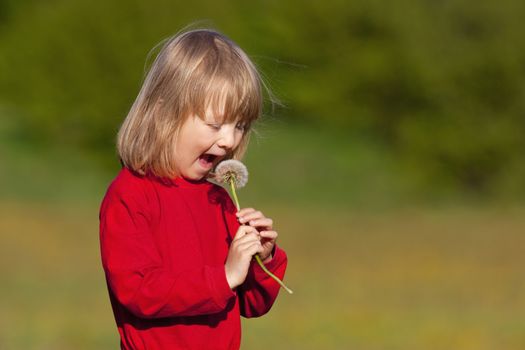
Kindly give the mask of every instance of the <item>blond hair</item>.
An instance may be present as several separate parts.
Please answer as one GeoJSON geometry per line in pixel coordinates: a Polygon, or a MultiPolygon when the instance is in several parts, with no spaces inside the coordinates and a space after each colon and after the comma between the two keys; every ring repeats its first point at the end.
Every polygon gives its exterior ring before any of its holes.
{"type": "Polygon", "coordinates": [[[199,29],[181,33],[166,40],[148,72],[138,95],[120,129],[117,138],[117,148],[122,164],[131,170],[143,175],[148,173],[165,178],[171,178],[177,176],[177,169],[173,159],[177,134],[180,126],[189,116],[194,115],[203,119],[208,108],[212,109],[215,115],[227,123],[236,121],[245,125],[245,131],[240,144],[228,158],[240,159],[246,150],[252,123],[261,115],[263,102],[262,89],[264,85],[255,66],[245,53],[232,41],[216,31],[205,29],[199,29]]]}

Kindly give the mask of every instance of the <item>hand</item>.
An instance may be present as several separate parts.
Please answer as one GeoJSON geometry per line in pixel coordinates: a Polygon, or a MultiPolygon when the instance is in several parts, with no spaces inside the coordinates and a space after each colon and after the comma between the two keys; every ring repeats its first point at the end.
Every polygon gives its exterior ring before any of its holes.
{"type": "Polygon", "coordinates": [[[272,258],[271,253],[275,245],[278,236],[277,232],[273,230],[273,220],[265,217],[263,213],[252,208],[243,208],[236,214],[240,223],[248,225],[256,229],[260,234],[263,251],[258,254],[263,262],[267,262],[272,258]]]}
{"type": "Polygon", "coordinates": [[[252,258],[255,254],[263,252],[263,248],[261,244],[261,238],[258,231],[254,227],[242,225],[244,226],[240,226],[230,246],[227,259],[225,265],[226,278],[231,289],[233,289],[240,285],[245,281],[252,258]]]}

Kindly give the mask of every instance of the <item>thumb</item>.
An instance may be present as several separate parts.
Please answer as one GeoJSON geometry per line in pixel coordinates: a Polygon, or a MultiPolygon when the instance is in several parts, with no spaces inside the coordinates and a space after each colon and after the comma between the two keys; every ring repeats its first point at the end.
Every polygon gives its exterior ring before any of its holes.
{"type": "Polygon", "coordinates": [[[253,231],[256,232],[258,231],[254,228],[250,226],[246,225],[240,225],[238,229],[234,238],[234,240],[238,239],[242,237],[248,233],[253,231]]]}

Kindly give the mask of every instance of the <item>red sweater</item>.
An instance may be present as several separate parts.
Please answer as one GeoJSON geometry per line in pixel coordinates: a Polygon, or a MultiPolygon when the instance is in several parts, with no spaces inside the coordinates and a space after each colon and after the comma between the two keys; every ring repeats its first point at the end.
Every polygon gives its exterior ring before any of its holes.
{"type": "MultiPolygon", "coordinates": [[[[230,243],[239,225],[235,216],[235,207],[224,189],[206,181],[189,181],[179,177],[170,182],[163,182],[153,177],[139,177],[124,167],[109,187],[101,206],[100,215],[100,237],[102,261],[114,314],[121,340],[121,349],[239,349],[241,336],[240,317],[258,317],[269,311],[279,292],[279,285],[264,273],[256,263],[252,263],[246,281],[233,292],[227,283],[224,266],[230,243]]],[[[275,246],[273,259],[265,266],[279,277],[283,278],[287,263],[286,252],[275,246]]]]}

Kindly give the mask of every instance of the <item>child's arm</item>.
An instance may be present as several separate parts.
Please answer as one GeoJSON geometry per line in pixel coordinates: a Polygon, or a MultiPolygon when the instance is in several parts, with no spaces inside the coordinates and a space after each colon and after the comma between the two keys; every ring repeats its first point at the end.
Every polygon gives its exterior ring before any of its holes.
{"type": "Polygon", "coordinates": [[[152,239],[149,222],[151,214],[142,206],[145,201],[140,195],[128,189],[128,191],[114,191],[106,196],[101,209],[100,218],[100,237],[103,265],[111,291],[121,304],[138,317],[152,318],[209,314],[223,311],[234,295],[227,282],[223,265],[213,266],[197,266],[193,269],[175,274],[164,268],[162,260],[152,239]]]}

